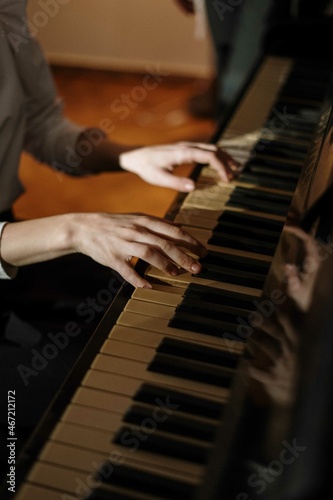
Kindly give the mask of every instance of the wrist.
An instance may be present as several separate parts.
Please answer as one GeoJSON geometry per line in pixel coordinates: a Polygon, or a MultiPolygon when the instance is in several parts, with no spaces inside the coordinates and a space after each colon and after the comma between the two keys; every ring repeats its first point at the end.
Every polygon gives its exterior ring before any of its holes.
{"type": "Polygon", "coordinates": [[[16,267],[9,264],[3,257],[3,253],[1,247],[3,232],[5,228],[8,224],[8,222],[1,222],[0,225],[0,278],[3,278],[10,279],[16,276],[17,272],[17,268],[16,267]]]}
{"type": "Polygon", "coordinates": [[[121,169],[128,172],[132,172],[137,173],[138,165],[141,159],[138,153],[145,148],[141,146],[128,146],[123,148],[119,155],[119,165],[121,169]]]}
{"type": "Polygon", "coordinates": [[[78,213],[71,213],[63,216],[64,218],[63,222],[60,227],[59,238],[59,243],[63,251],[67,253],[80,253],[81,251],[83,237],[86,230],[84,222],[86,218],[90,214],[78,213]]]}

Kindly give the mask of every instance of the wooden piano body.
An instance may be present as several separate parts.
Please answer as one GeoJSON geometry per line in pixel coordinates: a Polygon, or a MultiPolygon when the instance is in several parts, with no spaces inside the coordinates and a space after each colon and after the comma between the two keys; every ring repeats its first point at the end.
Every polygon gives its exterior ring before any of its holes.
{"type": "MultiPolygon", "coordinates": [[[[79,361],[17,464],[18,485],[14,500],[133,499],[149,500],[170,499],[207,500],[269,498],[314,499],[322,486],[319,467],[323,467],[322,454],[331,437],[330,427],[323,413],[331,416],[331,404],[326,398],[331,386],[332,354],[332,291],[330,285],[333,272],[330,241],[320,244],[327,256],[311,276],[311,293],[303,301],[302,288],[295,294],[284,278],[284,262],[304,265],[304,234],[313,239],[331,234],[330,219],[321,206],[329,207],[329,201],[316,203],[332,180],[332,92],[331,69],[327,62],[295,61],[289,58],[265,57],[216,141],[244,164],[245,168],[237,180],[228,185],[219,182],[208,168],[197,166],[193,175],[197,181],[197,189],[188,195],[180,195],[168,216],[180,223],[208,246],[209,254],[203,261],[203,273],[196,278],[185,273],[173,279],[139,262],[138,271],[146,273],[154,284],[154,290],[134,290],[125,283],[79,361]],[[318,437],[317,418],[327,435],[327,442],[318,437]],[[288,214],[290,221],[299,229],[286,231],[284,226],[288,214]],[[328,350],[322,367],[317,357],[326,345],[328,350]],[[329,377],[322,389],[318,376],[329,377]],[[311,425],[311,411],[316,419],[311,425]]],[[[7,498],[6,484],[0,498],[7,498]]]]}

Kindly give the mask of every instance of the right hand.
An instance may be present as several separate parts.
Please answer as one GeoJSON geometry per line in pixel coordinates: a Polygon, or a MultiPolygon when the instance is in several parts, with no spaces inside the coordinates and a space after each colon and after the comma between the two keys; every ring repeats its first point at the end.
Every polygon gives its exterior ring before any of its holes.
{"type": "Polygon", "coordinates": [[[223,182],[228,182],[234,178],[239,172],[239,164],[224,151],[220,148],[213,144],[209,144],[183,141],[178,143],[143,147],[128,151],[120,155],[120,164],[123,169],[136,174],[142,179],[147,182],[154,185],[175,189],[182,192],[188,192],[193,190],[195,186],[194,182],[190,179],[173,175],[173,171],[175,166],[183,164],[195,163],[208,164],[216,171],[223,182]]]}
{"type": "Polygon", "coordinates": [[[180,267],[193,274],[200,272],[201,267],[197,260],[188,254],[185,249],[198,256],[204,256],[207,252],[204,246],[180,227],[165,220],[151,216],[131,214],[118,214],[99,213],[95,214],[74,214],[74,243],[75,251],[88,255],[96,261],[115,270],[127,281],[135,287],[145,287],[152,288],[149,282],[136,273],[131,264],[132,257],[137,257],[154,266],[172,276],[177,276],[180,267]]]}

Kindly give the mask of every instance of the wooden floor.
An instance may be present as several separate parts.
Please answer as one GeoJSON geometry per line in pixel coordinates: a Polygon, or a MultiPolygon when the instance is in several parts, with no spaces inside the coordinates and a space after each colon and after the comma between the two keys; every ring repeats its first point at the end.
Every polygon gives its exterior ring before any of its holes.
{"type": "MultiPolygon", "coordinates": [[[[159,77],[156,88],[147,91],[143,85],[145,74],[122,74],[110,72],[85,70],[55,67],[53,71],[59,92],[64,100],[66,116],[78,123],[87,126],[99,126],[105,119],[112,120],[113,129],[110,139],[128,144],[145,145],[191,140],[209,141],[215,129],[215,121],[196,119],[187,112],[187,104],[189,97],[197,93],[207,82],[188,78],[179,78],[165,75],[159,77]],[[123,104],[124,95],[129,96],[128,104],[123,104]],[[112,106],[117,108],[117,112],[112,111],[112,106]],[[119,112],[120,104],[124,108],[119,112]]],[[[16,216],[23,219],[69,212],[89,211],[128,212],[143,212],[159,216],[164,216],[176,195],[175,191],[146,184],[133,174],[125,173],[105,174],[83,178],[73,178],[59,173],[23,154],[20,170],[21,179],[27,192],[15,203],[16,216]]],[[[178,173],[191,172],[189,165],[178,169],[178,173]]]]}

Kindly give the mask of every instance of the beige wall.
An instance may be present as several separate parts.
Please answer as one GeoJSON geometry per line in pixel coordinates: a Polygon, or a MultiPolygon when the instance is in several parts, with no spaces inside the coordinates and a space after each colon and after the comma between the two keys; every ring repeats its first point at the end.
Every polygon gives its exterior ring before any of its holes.
{"type": "Polygon", "coordinates": [[[183,14],[173,0],[29,0],[29,16],[32,30],[39,39],[50,61],[61,64],[97,68],[144,71],[147,65],[155,65],[174,74],[196,76],[210,76],[212,61],[210,39],[198,40],[194,39],[194,17],[183,14]]]}

